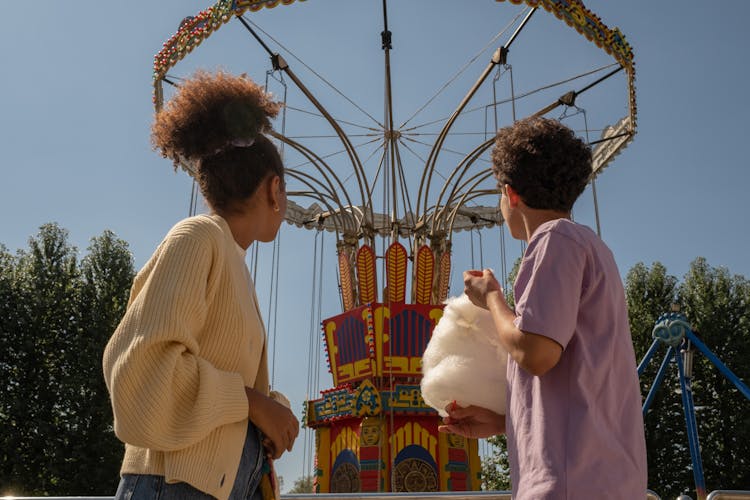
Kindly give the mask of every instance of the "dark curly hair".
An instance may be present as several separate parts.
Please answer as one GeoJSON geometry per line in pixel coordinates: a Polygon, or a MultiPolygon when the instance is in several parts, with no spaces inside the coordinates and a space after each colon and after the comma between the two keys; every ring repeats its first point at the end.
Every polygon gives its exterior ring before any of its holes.
{"type": "Polygon", "coordinates": [[[272,174],[283,177],[283,165],[277,149],[264,134],[271,129],[270,119],[277,115],[280,105],[272,100],[262,87],[245,76],[234,76],[219,70],[215,74],[199,71],[182,83],[174,97],[156,114],[152,128],[152,144],[165,157],[172,158],[176,168],[181,159],[191,160],[197,168],[196,177],[203,195],[210,206],[217,211],[236,211],[241,203],[251,196],[266,177],[272,174]]]}
{"type": "Polygon", "coordinates": [[[537,209],[548,209],[566,212],[571,210],[574,203],[583,191],[592,173],[592,157],[590,147],[575,135],[572,130],[556,120],[536,117],[532,117],[518,121],[512,126],[501,128],[498,132],[492,153],[493,171],[499,186],[508,184],[516,191],[527,206],[537,209]]]}

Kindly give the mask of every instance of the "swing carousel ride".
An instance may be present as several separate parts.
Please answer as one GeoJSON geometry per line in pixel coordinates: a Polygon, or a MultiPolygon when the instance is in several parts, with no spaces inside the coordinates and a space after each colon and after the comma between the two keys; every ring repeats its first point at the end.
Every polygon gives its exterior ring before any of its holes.
{"type": "MultiPolygon", "coordinates": [[[[465,491],[481,489],[478,441],[437,432],[438,415],[420,396],[421,358],[448,295],[455,256],[467,253],[453,239],[460,232],[478,235],[500,229],[501,276],[506,276],[503,222],[497,203],[498,193],[490,170],[489,153],[496,129],[526,115],[544,115],[566,120],[592,146],[594,161],[590,184],[596,210],[595,178],[634,137],[636,122],[633,53],[622,32],[607,25],[579,0],[486,0],[481,10],[497,16],[481,16],[460,2],[392,2],[370,0],[339,2],[312,0],[223,0],[182,22],[154,59],[154,104],[158,110],[187,71],[182,61],[209,38],[234,29],[221,45],[208,48],[213,65],[230,50],[243,53],[241,71],[264,83],[284,104],[273,135],[285,159],[289,205],[286,222],[301,228],[334,235],[337,258],[337,283],[341,312],[320,321],[332,386],[305,403],[304,425],[315,432],[314,478],[316,492],[465,491]],[[321,66],[352,85],[364,103],[360,105],[296,54],[305,52],[321,66]],[[325,24],[310,23],[310,32],[300,31],[300,17],[322,7],[340,11],[325,24]],[[398,30],[419,30],[418,48],[401,58],[398,30]],[[564,47],[550,42],[523,47],[524,38],[544,39],[554,30],[571,39],[564,47]],[[475,54],[457,54],[451,37],[477,44],[475,54]],[[461,67],[453,62],[458,56],[471,59],[461,67]],[[301,48],[289,49],[295,39],[301,48]]],[[[194,168],[186,162],[181,166],[190,174],[194,168]]]]}

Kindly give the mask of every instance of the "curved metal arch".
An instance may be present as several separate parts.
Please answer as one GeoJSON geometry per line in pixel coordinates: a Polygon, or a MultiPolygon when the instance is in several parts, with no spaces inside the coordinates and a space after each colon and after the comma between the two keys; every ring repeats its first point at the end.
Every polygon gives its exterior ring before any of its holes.
{"type": "MultiPolygon", "coordinates": [[[[249,10],[255,12],[265,7],[272,8],[278,5],[289,5],[295,0],[219,0],[215,5],[191,17],[184,19],[176,33],[164,44],[161,51],[155,56],[154,69],[154,104],[157,111],[163,106],[163,88],[162,83],[165,79],[167,71],[194,49],[206,38],[235,16],[245,24],[241,16],[249,10]]],[[[353,167],[362,199],[363,206],[372,206],[366,186],[366,178],[363,167],[355,149],[345,133],[323,106],[309,91],[289,67],[285,60],[277,54],[272,54],[273,65],[284,71],[310,101],[315,106],[334,129],[344,145],[353,167]]],[[[194,172],[192,168],[185,168],[190,173],[194,172]]]]}
{"type": "MultiPolygon", "coordinates": [[[[287,174],[302,183],[310,189],[310,193],[314,193],[319,196],[320,201],[326,205],[330,213],[340,213],[344,208],[339,199],[335,195],[328,192],[322,192],[317,189],[313,183],[325,187],[322,182],[311,175],[294,169],[286,169],[287,174]],[[332,200],[336,205],[331,204],[324,200],[332,200]]],[[[346,223],[351,221],[347,218],[342,218],[342,231],[346,233],[354,231],[353,223],[350,225],[346,223]]],[[[289,195],[297,196],[308,193],[305,191],[291,191],[289,195]]],[[[338,229],[338,223],[334,219],[334,224],[338,229]]]]}
{"type": "MultiPolygon", "coordinates": [[[[442,216],[446,207],[450,206],[456,192],[460,190],[462,186],[457,185],[469,168],[490,145],[495,141],[494,137],[481,144],[465,157],[462,161],[451,173],[444,185],[439,196],[436,205],[439,205],[445,192],[453,177],[461,169],[461,173],[453,184],[450,194],[446,203],[436,218],[433,218],[433,229],[436,222],[442,222],[442,216]]],[[[577,91],[571,91],[565,94],[549,105],[536,112],[531,116],[541,116],[560,106],[570,106],[574,105],[575,98],[582,93],[605,80],[625,68],[621,64],[619,67],[577,91]]],[[[632,139],[633,130],[626,130],[615,137],[626,136],[625,140],[632,139]]],[[[601,168],[597,165],[592,165],[593,172],[592,179],[601,168]]],[[[612,155],[600,160],[605,164],[612,155]]],[[[630,124],[629,120],[621,121],[621,123],[630,124]]],[[[596,154],[603,148],[597,148],[596,154]]]]}
{"type": "MultiPolygon", "coordinates": [[[[461,196],[460,202],[453,205],[458,206],[465,203],[466,196],[471,194],[478,185],[493,175],[492,170],[478,172],[465,181],[460,185],[456,185],[447,203],[449,207],[453,202],[457,194],[462,192],[463,188],[471,184],[471,187],[465,190],[461,196]]],[[[478,192],[493,192],[498,193],[497,189],[493,190],[485,190],[475,191],[478,192]]],[[[441,225],[440,229],[444,229],[444,220],[440,220],[441,225]]],[[[472,197],[467,199],[474,199],[472,197]]],[[[450,225],[452,229],[452,223],[450,225]]]]}
{"type": "MultiPolygon", "coordinates": [[[[325,179],[333,193],[337,193],[335,187],[326,173],[333,177],[344,196],[348,205],[353,205],[348,193],[339,177],[327,163],[315,153],[305,146],[290,138],[274,131],[270,131],[269,135],[285,143],[303,155],[321,174],[325,179]]],[[[344,205],[339,201],[339,205],[344,205]]]]}
{"type": "MultiPolygon", "coordinates": [[[[363,166],[355,148],[342,128],[324,107],[307,88],[289,67],[288,63],[278,54],[273,54],[272,58],[275,67],[284,71],[297,86],[299,90],[303,93],[318,110],[334,130],[344,146],[353,168],[364,207],[372,205],[366,183],[366,177],[363,166]]],[[[370,208],[370,218],[374,217],[370,208]]],[[[238,19],[243,20],[239,15],[238,19]]]]}
{"type": "MultiPolygon", "coordinates": [[[[463,207],[467,202],[480,197],[497,194],[497,190],[481,190],[475,191],[471,190],[466,192],[453,209],[450,215],[447,233],[449,241],[452,241],[453,227],[456,216],[461,207],[463,207]]],[[[474,188],[480,183],[484,181],[484,179],[480,179],[471,187],[474,188]]]]}
{"type": "Polygon", "coordinates": [[[490,62],[478,79],[449,118],[441,130],[431,150],[423,170],[419,186],[416,210],[418,219],[423,213],[426,213],[432,176],[436,167],[437,158],[447,135],[457,118],[492,70],[500,61],[501,48],[497,49],[490,62]],[[424,209],[420,213],[420,205],[424,209]]]}
{"type": "Polygon", "coordinates": [[[499,47],[493,54],[490,61],[483,71],[478,79],[466,95],[443,127],[436,141],[431,150],[420,182],[417,206],[417,211],[424,193],[424,205],[426,211],[427,199],[429,194],[432,175],[435,169],[438,155],[447,134],[450,129],[462,111],[490,74],[497,64],[504,64],[508,49],[536,11],[537,7],[533,5],[529,12],[512,35],[506,45],[499,47]]]}
{"type": "MultiPolygon", "coordinates": [[[[314,191],[294,191],[293,194],[298,197],[304,197],[312,199],[321,202],[328,209],[330,213],[336,213],[336,209],[331,206],[320,193],[318,193],[314,191]]],[[[334,227],[334,231],[336,235],[336,241],[340,241],[341,239],[340,235],[345,234],[339,227],[338,223],[334,217],[333,221],[334,227]]],[[[296,225],[293,221],[291,224],[296,225]]]]}
{"type": "MultiPolygon", "coordinates": [[[[473,164],[494,142],[494,137],[483,142],[467,155],[464,158],[451,173],[451,174],[444,184],[434,206],[439,207],[446,190],[451,186],[451,181],[456,174],[460,173],[457,179],[452,185],[452,189],[448,199],[451,200],[456,190],[456,186],[460,181],[468,170],[473,164]]],[[[449,201],[441,207],[439,212],[432,222],[432,230],[434,231],[436,222],[442,218],[446,208],[450,205],[449,201]]]]}

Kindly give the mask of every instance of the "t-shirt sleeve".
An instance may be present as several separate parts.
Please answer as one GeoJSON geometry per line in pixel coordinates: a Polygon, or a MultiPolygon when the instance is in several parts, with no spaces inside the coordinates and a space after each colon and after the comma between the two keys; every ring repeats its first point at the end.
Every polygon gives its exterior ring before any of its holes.
{"type": "Polygon", "coordinates": [[[515,286],[515,307],[516,315],[515,324],[522,331],[545,336],[559,343],[564,349],[574,334],[576,325],[586,256],[583,247],[577,242],[565,235],[551,231],[541,235],[532,241],[520,266],[515,286]]]}

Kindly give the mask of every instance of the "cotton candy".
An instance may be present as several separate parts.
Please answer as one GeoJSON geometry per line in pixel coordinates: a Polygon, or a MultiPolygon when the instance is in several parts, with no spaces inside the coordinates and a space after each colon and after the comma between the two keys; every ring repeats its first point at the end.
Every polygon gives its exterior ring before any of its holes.
{"type": "Polygon", "coordinates": [[[500,343],[490,312],[471,303],[467,295],[463,294],[447,300],[442,318],[437,323],[422,359],[423,377],[421,383],[422,397],[427,404],[437,410],[441,416],[446,416],[445,408],[454,401],[461,407],[472,405],[490,409],[501,414],[505,414],[507,353],[500,343]]]}

